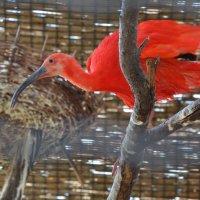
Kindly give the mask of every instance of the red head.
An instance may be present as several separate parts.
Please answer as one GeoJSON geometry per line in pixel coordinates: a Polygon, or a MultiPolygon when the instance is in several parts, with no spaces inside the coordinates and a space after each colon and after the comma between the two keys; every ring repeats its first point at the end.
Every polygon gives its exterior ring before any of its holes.
{"type": "Polygon", "coordinates": [[[47,57],[44,61],[42,65],[38,70],[41,68],[45,68],[46,70],[47,71],[43,73],[45,74],[40,75],[37,79],[41,79],[41,78],[57,76],[62,75],[64,70],[66,71],[66,67],[69,66],[70,66],[71,60],[73,60],[73,57],[69,55],[62,53],[56,53],[47,57]]]}
{"type": "Polygon", "coordinates": [[[32,83],[36,80],[43,78],[48,77],[58,76],[63,74],[65,67],[65,72],[67,66],[70,66],[70,62],[75,59],[73,57],[66,54],[60,53],[56,53],[47,57],[39,69],[38,69],[29,77],[23,82],[15,92],[12,98],[11,102],[11,106],[12,108],[15,104],[18,97],[23,90],[32,83]]]}

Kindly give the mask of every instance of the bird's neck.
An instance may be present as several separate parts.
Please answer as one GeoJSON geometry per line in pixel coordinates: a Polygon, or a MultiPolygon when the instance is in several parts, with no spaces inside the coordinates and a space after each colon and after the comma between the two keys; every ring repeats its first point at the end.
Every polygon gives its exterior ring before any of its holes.
{"type": "Polygon", "coordinates": [[[72,83],[74,85],[84,90],[89,91],[94,91],[96,90],[94,77],[90,74],[84,71],[84,70],[79,63],[74,57],[71,57],[68,61],[67,63],[63,63],[64,67],[64,69],[61,75],[64,79],[66,79],[72,83]]]}

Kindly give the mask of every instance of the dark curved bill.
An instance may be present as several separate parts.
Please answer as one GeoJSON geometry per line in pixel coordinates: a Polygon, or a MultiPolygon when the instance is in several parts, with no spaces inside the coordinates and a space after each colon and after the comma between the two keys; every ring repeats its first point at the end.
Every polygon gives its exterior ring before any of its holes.
{"type": "Polygon", "coordinates": [[[24,81],[15,92],[11,100],[11,107],[14,107],[15,104],[19,95],[21,94],[23,90],[36,80],[42,75],[46,73],[47,71],[45,67],[43,66],[40,67],[40,68],[36,70],[33,74],[24,81]]]}

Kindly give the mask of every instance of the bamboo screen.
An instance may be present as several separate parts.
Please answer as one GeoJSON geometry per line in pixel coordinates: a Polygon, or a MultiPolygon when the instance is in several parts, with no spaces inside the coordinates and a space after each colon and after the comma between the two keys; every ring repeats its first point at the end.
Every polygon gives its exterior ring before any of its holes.
{"type": "MultiPolygon", "coordinates": [[[[21,29],[20,40],[20,44],[27,45],[37,49],[42,49],[45,37],[48,35],[46,50],[50,52],[56,52],[60,51],[68,53],[77,52],[76,57],[84,66],[87,58],[104,37],[118,28],[118,20],[120,5],[120,1],[114,0],[56,0],[58,1],[48,0],[39,1],[33,0],[24,1],[10,0],[0,1],[0,41],[12,41],[15,35],[16,29],[20,25],[21,29]]],[[[29,177],[26,187],[24,199],[71,199],[75,200],[88,199],[106,199],[112,183],[113,179],[111,175],[112,167],[115,160],[119,155],[120,144],[127,124],[130,111],[117,99],[112,95],[105,94],[103,98],[105,102],[100,112],[97,116],[96,124],[91,125],[90,131],[83,133],[82,137],[73,143],[73,146],[66,146],[70,155],[73,159],[84,179],[84,185],[80,186],[73,171],[65,157],[58,153],[42,159],[34,166],[33,171],[29,177]]],[[[200,163],[200,140],[199,123],[180,131],[163,141],[146,150],[145,159],[138,182],[132,194],[131,200],[146,199],[200,199],[200,173],[199,169],[200,163]]],[[[149,0],[151,1],[142,1],[140,16],[140,21],[151,19],[172,19],[194,24],[200,24],[200,3],[196,1],[165,0],[161,1],[149,0]]],[[[174,113],[183,106],[198,98],[199,94],[176,95],[176,101],[165,101],[156,104],[155,110],[156,114],[155,123],[161,121],[174,113]]],[[[4,178],[8,166],[8,162],[2,160],[0,164],[0,188],[3,184],[4,178]]]]}

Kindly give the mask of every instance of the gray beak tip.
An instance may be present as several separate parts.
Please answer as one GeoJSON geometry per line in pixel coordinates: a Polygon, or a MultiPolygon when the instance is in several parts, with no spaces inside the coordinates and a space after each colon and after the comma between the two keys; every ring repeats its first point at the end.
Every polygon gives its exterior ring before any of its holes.
{"type": "Polygon", "coordinates": [[[42,66],[37,70],[29,77],[23,82],[15,92],[13,95],[12,99],[11,100],[10,107],[13,108],[14,108],[16,102],[18,97],[25,88],[29,86],[32,82],[36,80],[42,75],[46,73],[48,71],[45,69],[46,68],[42,66]]]}
{"type": "Polygon", "coordinates": [[[14,108],[16,102],[14,98],[12,97],[10,105],[11,108],[14,108]]]}

